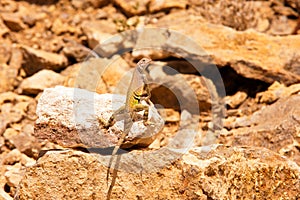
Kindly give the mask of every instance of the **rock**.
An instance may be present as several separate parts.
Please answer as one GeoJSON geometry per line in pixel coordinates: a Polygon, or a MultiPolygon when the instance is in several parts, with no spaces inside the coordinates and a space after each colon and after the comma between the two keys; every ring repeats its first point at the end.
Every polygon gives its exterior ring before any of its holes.
{"type": "Polygon", "coordinates": [[[151,13],[156,12],[169,10],[174,8],[185,9],[188,4],[188,1],[186,0],[181,0],[177,1],[173,0],[167,0],[159,1],[153,0],[150,2],[149,9],[151,13]]]}
{"type": "Polygon", "coordinates": [[[32,16],[32,15],[29,14],[31,13],[25,13],[22,17],[22,21],[30,27],[33,27],[36,23],[40,16],[36,15],[32,16]]]}
{"type": "Polygon", "coordinates": [[[1,135],[0,140],[0,149],[3,153],[3,150],[2,150],[5,145],[5,141],[3,137],[1,135]]]}
{"type": "MultiPolygon", "coordinates": [[[[3,92],[12,91],[14,88],[18,74],[18,70],[15,66],[11,65],[10,64],[13,59],[15,59],[15,53],[13,49],[12,51],[11,45],[9,42],[3,41],[0,45],[0,89],[0,93],[3,92]],[[9,65],[6,64],[9,63],[9,65]]],[[[1,26],[0,28],[1,30],[1,26]]]]}
{"type": "Polygon", "coordinates": [[[3,41],[5,42],[2,43],[1,41],[0,48],[0,64],[7,64],[11,56],[11,50],[12,50],[10,42],[3,41]]]}
{"type": "Polygon", "coordinates": [[[19,163],[23,165],[24,166],[33,166],[31,165],[35,164],[35,160],[31,158],[30,158],[24,154],[23,154],[17,149],[13,149],[13,150],[6,154],[3,159],[1,164],[4,165],[12,165],[16,163],[19,163]]]}
{"type": "Polygon", "coordinates": [[[10,141],[8,142],[13,143],[9,140],[12,140],[10,139],[18,135],[20,133],[18,131],[12,128],[7,128],[4,133],[3,135],[5,140],[10,141]]]}
{"type": "Polygon", "coordinates": [[[11,59],[10,57],[9,65],[11,68],[19,70],[22,66],[23,57],[22,52],[19,48],[12,48],[11,59]]]}
{"type": "MultiPolygon", "coordinates": [[[[106,58],[104,57],[110,58],[114,56],[115,55],[119,55],[124,54],[133,50],[136,47],[138,48],[133,51],[138,50],[139,47],[136,46],[137,41],[139,35],[139,31],[135,30],[131,30],[133,31],[125,31],[121,33],[111,36],[104,41],[94,49],[100,57],[106,58]]],[[[136,58],[146,57],[146,54],[144,54],[139,57],[137,56],[133,56],[136,58]]],[[[134,55],[134,51],[133,54],[134,55]]]]}
{"type": "MultiPolygon", "coordinates": [[[[73,40],[66,40],[65,39],[66,43],[63,48],[63,53],[69,58],[75,59],[78,62],[82,62],[87,60],[88,56],[92,56],[93,55],[92,50],[88,48],[81,44],[80,44],[73,40]]],[[[94,56],[97,57],[97,55],[94,56]]]]}
{"type": "Polygon", "coordinates": [[[156,62],[151,66],[149,68],[149,72],[151,80],[154,84],[159,86],[153,87],[152,92],[151,90],[153,103],[154,102],[161,105],[166,108],[181,109],[187,109],[189,112],[194,113],[206,111],[210,111],[212,109],[212,105],[218,101],[219,96],[214,85],[211,80],[203,76],[198,76],[190,74],[180,74],[172,68],[165,63],[160,62],[156,62]],[[164,98],[161,98],[161,94],[164,94],[164,98]]]}
{"type": "Polygon", "coordinates": [[[11,166],[7,166],[7,170],[5,174],[4,175],[7,181],[7,183],[10,187],[14,187],[16,188],[19,184],[22,178],[25,171],[21,164],[19,163],[14,164],[16,165],[11,166]]]}
{"type": "Polygon", "coordinates": [[[5,185],[1,184],[2,185],[4,186],[2,188],[1,186],[0,193],[0,198],[2,198],[4,200],[13,200],[13,199],[9,194],[4,191],[4,189],[1,189],[5,187],[5,185]]]}
{"type": "Polygon", "coordinates": [[[19,89],[20,93],[27,94],[31,94],[35,95],[47,88],[53,87],[57,85],[62,85],[64,81],[65,78],[61,75],[51,70],[48,70],[44,69],[27,78],[22,81],[19,87],[19,89]]]}
{"type": "Polygon", "coordinates": [[[1,12],[1,16],[5,24],[10,30],[15,31],[20,31],[26,28],[26,26],[21,19],[19,15],[20,14],[14,13],[7,13],[3,12],[2,14],[1,12]]]}
{"type": "Polygon", "coordinates": [[[257,22],[257,24],[255,30],[257,30],[259,32],[266,32],[270,26],[270,23],[268,19],[259,19],[257,22]]]}
{"type": "Polygon", "coordinates": [[[279,99],[283,91],[286,87],[282,84],[276,81],[269,87],[267,91],[261,92],[256,95],[256,101],[260,103],[266,103],[270,104],[274,102],[279,99]]]}
{"type": "MultiPolygon", "coordinates": [[[[77,146],[102,148],[112,146],[116,144],[122,132],[124,121],[118,121],[107,130],[102,129],[99,120],[107,121],[113,112],[125,104],[125,96],[119,95],[104,94],[100,95],[82,89],[58,87],[45,89],[38,102],[37,111],[36,111],[38,118],[36,122],[34,134],[37,138],[43,139],[47,139],[50,141],[66,147],[75,147],[77,146]]],[[[144,125],[142,120],[134,122],[130,132],[126,138],[123,147],[130,147],[134,145],[148,145],[155,139],[155,135],[159,132],[164,123],[153,106],[149,109],[150,122],[154,122],[155,126],[150,125],[144,126],[144,125]]]]}
{"type": "Polygon", "coordinates": [[[66,76],[66,78],[64,82],[64,86],[71,87],[79,88],[94,92],[100,93],[105,93],[108,91],[106,86],[104,82],[101,77],[103,74],[107,66],[109,66],[110,60],[106,59],[96,59],[92,58],[92,59],[87,60],[84,62],[72,65],[65,69],[61,74],[65,76],[66,76]]]}
{"type": "Polygon", "coordinates": [[[32,98],[29,97],[24,95],[19,95],[15,93],[11,92],[7,92],[3,93],[0,93],[0,105],[1,105],[5,103],[14,103],[19,102],[30,101],[32,98]]]}
{"type": "Polygon", "coordinates": [[[0,17],[0,37],[4,36],[5,34],[9,33],[9,30],[0,17]]]}
{"type": "Polygon", "coordinates": [[[298,9],[299,12],[300,8],[300,2],[297,0],[288,0],[283,3],[285,3],[289,6],[295,9],[296,11],[298,9]]]}
{"type": "Polygon", "coordinates": [[[209,22],[215,24],[221,24],[235,29],[241,31],[251,28],[255,28],[257,23],[257,19],[268,19],[269,16],[270,5],[263,1],[246,1],[242,0],[234,1],[225,1],[217,0],[213,1],[199,0],[189,0],[189,6],[192,7],[193,14],[199,16],[199,15],[209,22]],[[238,19],[234,17],[238,15],[238,19]],[[267,7],[269,10],[266,10],[267,7]]]}
{"type": "Polygon", "coordinates": [[[287,16],[281,16],[274,18],[272,21],[270,30],[268,30],[268,33],[274,35],[289,35],[293,34],[293,32],[296,26],[296,23],[293,21],[289,20],[287,16]]]}
{"type": "Polygon", "coordinates": [[[75,28],[71,26],[66,23],[62,22],[62,20],[58,18],[59,19],[55,19],[52,25],[51,30],[54,34],[59,35],[63,35],[61,34],[67,33],[74,34],[76,32],[76,28],[75,28]]]}
{"type": "Polygon", "coordinates": [[[71,2],[72,6],[73,6],[78,9],[85,9],[90,7],[97,8],[107,5],[110,2],[107,0],[72,0],[71,2]]]}
{"type": "Polygon", "coordinates": [[[7,121],[9,120],[4,120],[6,119],[2,116],[0,116],[1,121],[0,124],[0,133],[3,133],[5,130],[9,122],[7,121]]]}
{"type": "MultiPolygon", "coordinates": [[[[127,199],[141,198],[146,199],[234,199],[238,198],[251,200],[254,196],[260,199],[296,199],[300,197],[300,168],[293,162],[269,150],[263,148],[247,147],[242,148],[218,146],[211,148],[194,148],[173,161],[175,155],[179,154],[166,149],[165,154],[158,156],[153,152],[139,152],[133,151],[122,155],[119,172],[110,199],[118,199],[126,196],[127,199]],[[171,159],[169,163],[160,167],[156,166],[160,161],[171,159]],[[140,170],[137,174],[132,171],[134,167],[140,170]],[[131,155],[132,160],[128,161],[131,155]],[[159,187],[159,194],[156,192],[159,187]]],[[[18,195],[19,199],[98,199],[107,198],[108,184],[105,178],[107,169],[104,165],[108,163],[109,157],[98,154],[89,154],[77,151],[50,151],[38,160],[36,165],[28,168],[20,184],[18,195]]]]}
{"type": "Polygon", "coordinates": [[[180,113],[176,111],[173,109],[164,108],[163,110],[162,108],[162,113],[160,113],[160,114],[163,118],[165,122],[169,122],[176,123],[180,121],[180,113]]]}
{"type": "Polygon", "coordinates": [[[65,68],[68,63],[68,61],[66,57],[62,55],[57,54],[48,52],[41,50],[37,50],[27,46],[23,45],[22,44],[21,49],[23,53],[23,66],[22,66],[27,76],[29,76],[43,69],[55,70],[59,70],[65,68]]]}
{"type": "Polygon", "coordinates": [[[285,98],[297,93],[298,92],[300,91],[300,84],[294,84],[288,87],[284,86],[286,85],[281,84],[278,82],[274,82],[268,89],[267,91],[261,92],[256,95],[256,102],[270,104],[276,101],[280,98],[285,98]]]}
{"type": "Polygon", "coordinates": [[[21,152],[31,157],[34,157],[37,152],[36,151],[40,149],[41,145],[37,143],[37,142],[36,138],[31,135],[33,132],[33,125],[28,125],[31,126],[32,131],[31,132],[21,131],[17,131],[11,128],[6,129],[6,130],[4,133],[4,138],[10,143],[14,146],[21,152]]]}
{"type": "Polygon", "coordinates": [[[91,49],[93,49],[98,45],[103,42],[112,37],[113,34],[117,33],[117,29],[113,22],[112,21],[102,20],[92,21],[88,20],[90,21],[84,21],[81,26],[84,34],[87,36],[88,40],[88,44],[91,49]]]}
{"type": "Polygon", "coordinates": [[[174,32],[161,29],[148,30],[141,34],[136,48],[141,47],[148,47],[148,55],[157,54],[155,49],[163,49],[170,52],[179,54],[183,57],[196,58],[205,63],[209,57],[213,59],[209,62],[219,66],[229,66],[235,70],[238,74],[247,78],[259,80],[269,83],[273,83],[275,81],[279,81],[288,85],[299,82],[300,80],[300,73],[297,65],[300,55],[298,50],[300,45],[300,35],[281,37],[275,37],[260,33],[252,30],[248,30],[244,32],[238,32],[230,28],[218,25],[214,25],[203,21],[196,16],[188,15],[184,12],[177,12],[161,18],[155,25],[155,27],[165,27],[179,32],[174,32]],[[148,38],[155,38],[153,40],[148,38]]]}
{"type": "Polygon", "coordinates": [[[125,13],[127,17],[130,17],[135,15],[139,15],[146,14],[147,10],[147,5],[152,1],[150,0],[144,0],[140,1],[134,0],[115,0],[114,2],[116,6],[120,7],[121,10],[125,13]]]}
{"type": "Polygon", "coordinates": [[[0,87],[0,92],[5,92],[10,91],[14,89],[15,82],[18,74],[18,70],[12,67],[7,65],[8,64],[0,63],[0,80],[1,78],[0,87]]]}
{"type": "Polygon", "coordinates": [[[132,73],[133,69],[130,70],[130,67],[128,63],[120,56],[116,55],[111,59],[109,59],[110,63],[108,64],[107,65],[105,71],[101,74],[102,79],[105,83],[109,91],[116,94],[127,94],[127,88],[124,88],[124,85],[129,85],[131,78],[132,73]]]}
{"type": "Polygon", "coordinates": [[[300,107],[298,105],[300,101],[300,94],[280,99],[275,103],[256,112],[251,116],[247,116],[236,119],[232,124],[233,128],[229,133],[230,134],[223,135],[219,138],[220,142],[227,145],[250,146],[255,146],[264,147],[279,153],[290,158],[299,164],[300,164],[300,154],[299,150],[300,144],[299,136],[300,120],[300,107]]]}
{"type": "MultiPolygon", "coordinates": [[[[0,108],[1,112],[0,117],[1,121],[0,126],[0,134],[5,136],[6,144],[12,147],[17,147],[20,151],[24,152],[28,155],[31,155],[36,149],[32,142],[34,138],[30,137],[30,135],[33,131],[33,127],[31,133],[28,128],[33,122],[30,118],[32,115],[32,108],[34,108],[32,105],[34,101],[32,98],[25,96],[17,94],[10,92],[0,94],[0,102],[1,106],[0,108]],[[9,126],[11,128],[6,128],[9,126]]],[[[35,108],[34,111],[35,114],[35,108]]]]}
{"type": "Polygon", "coordinates": [[[296,7],[296,5],[292,5],[295,3],[290,2],[294,0],[292,0],[288,0],[285,2],[283,1],[279,2],[281,1],[273,2],[276,4],[271,8],[274,9],[275,13],[280,16],[280,15],[287,16],[292,17],[290,16],[296,17],[298,16],[297,12],[295,11],[297,9],[296,7]],[[293,8],[296,8],[295,10],[293,10],[293,8]]]}
{"type": "Polygon", "coordinates": [[[236,108],[240,105],[246,100],[248,96],[247,93],[240,91],[237,92],[237,93],[231,96],[226,96],[225,99],[226,104],[230,106],[230,108],[236,108]]]}
{"type": "MultiPolygon", "coordinates": [[[[3,117],[7,123],[11,123],[18,122],[22,119],[25,114],[24,109],[21,108],[21,109],[16,108],[12,103],[6,103],[2,105],[1,104],[0,110],[1,108],[1,117],[3,117]]],[[[22,105],[23,104],[22,102],[18,105],[22,105]]]]}
{"type": "Polygon", "coordinates": [[[5,148],[1,148],[2,153],[0,155],[0,162],[1,160],[0,165],[0,199],[7,200],[13,200],[13,198],[7,193],[10,191],[7,191],[7,181],[4,175],[6,171],[6,167],[7,166],[3,165],[2,159],[3,161],[3,157],[7,154],[7,152],[5,148]],[[2,151],[3,150],[5,151],[2,151]]]}
{"type": "Polygon", "coordinates": [[[185,74],[196,74],[200,72],[195,68],[196,67],[192,65],[194,64],[184,60],[171,60],[165,63],[167,64],[165,65],[169,66],[180,73],[185,74]]]}
{"type": "Polygon", "coordinates": [[[300,90],[300,84],[293,84],[286,88],[281,96],[281,98],[283,98],[288,97],[297,93],[299,94],[300,90]]]}
{"type": "Polygon", "coordinates": [[[7,93],[0,93],[0,111],[1,109],[0,118],[0,134],[2,134],[5,130],[8,125],[12,126],[13,123],[17,123],[21,121],[26,115],[26,111],[31,111],[29,108],[32,98],[28,97],[29,96],[18,95],[14,93],[10,92],[5,92],[7,93]]]}
{"type": "MultiPolygon", "coordinates": [[[[213,110],[213,105],[219,104],[217,103],[220,99],[219,95],[216,90],[216,86],[214,84],[210,79],[203,76],[189,75],[183,75],[184,78],[190,86],[194,91],[197,97],[198,102],[200,111],[202,112],[211,111],[213,110]]],[[[188,98],[187,96],[184,97],[188,98]]]]}
{"type": "Polygon", "coordinates": [[[19,4],[17,4],[17,2],[6,0],[2,0],[0,6],[1,4],[0,8],[0,12],[16,12],[18,10],[19,6],[19,4]]]}

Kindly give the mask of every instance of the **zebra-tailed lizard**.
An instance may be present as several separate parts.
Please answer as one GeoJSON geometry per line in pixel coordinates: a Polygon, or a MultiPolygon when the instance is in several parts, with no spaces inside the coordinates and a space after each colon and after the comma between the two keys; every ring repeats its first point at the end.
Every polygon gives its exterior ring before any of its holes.
{"type": "MultiPolygon", "coordinates": [[[[120,108],[111,116],[107,122],[100,120],[100,123],[106,128],[112,126],[115,122],[117,117],[119,119],[122,115],[121,119],[124,119],[124,129],[122,134],[113,150],[111,157],[109,161],[107,173],[107,182],[109,177],[111,168],[114,158],[118,151],[120,147],[123,143],[126,137],[129,133],[133,123],[133,121],[136,117],[137,112],[144,111],[143,118],[144,123],[146,126],[149,122],[148,121],[149,106],[153,103],[150,100],[150,91],[148,87],[148,84],[146,68],[148,67],[152,60],[148,58],[142,58],[137,64],[132,77],[127,93],[125,105],[120,108]],[[148,105],[142,104],[142,101],[145,101],[148,105]]],[[[114,168],[113,179],[108,192],[108,200],[110,195],[114,182],[116,174],[116,170],[114,168]]]]}

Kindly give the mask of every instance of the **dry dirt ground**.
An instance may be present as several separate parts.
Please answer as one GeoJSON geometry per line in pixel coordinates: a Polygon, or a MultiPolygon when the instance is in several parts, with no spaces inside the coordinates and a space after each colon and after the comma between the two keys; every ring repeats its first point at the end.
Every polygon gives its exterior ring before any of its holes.
{"type": "MultiPolygon", "coordinates": [[[[105,179],[106,168],[98,163],[87,168],[84,163],[94,163],[93,157],[84,149],[74,149],[78,143],[82,148],[81,142],[60,133],[63,128],[67,132],[76,127],[62,127],[63,121],[56,119],[37,123],[38,116],[36,110],[39,99],[45,89],[60,86],[81,88],[99,94],[117,92],[125,94],[124,89],[118,87],[119,81],[126,78],[126,73],[135,67],[135,63],[143,56],[151,57],[154,62],[149,74],[154,83],[150,85],[153,104],[160,105],[158,109],[165,121],[162,131],[152,139],[150,146],[132,147],[130,151],[149,152],[165,148],[180,127],[193,125],[196,135],[190,151],[172,160],[169,166],[156,173],[127,175],[124,171],[118,176],[116,187],[112,194],[112,199],[264,199],[300,199],[300,92],[300,2],[296,0],[235,1],[227,0],[165,0],[161,1],[149,0],[138,1],[112,0],[27,0],[21,1],[1,0],[0,5],[0,181],[0,199],[51,199],[104,199],[107,191],[105,179]],[[68,153],[44,154],[46,150],[68,148],[68,153]],[[197,151],[206,145],[212,150],[204,155],[197,151]],[[87,172],[83,182],[70,178],[87,172]],[[89,57],[99,57],[91,64],[86,64],[89,57]],[[121,33],[129,33],[129,37],[115,37],[121,33]],[[56,177],[66,175],[67,183],[56,177]],[[223,144],[223,146],[211,148],[211,144],[223,144]],[[100,70],[101,66],[109,66],[105,72],[100,70]],[[150,31],[144,34],[139,34],[148,27],[150,31]],[[146,46],[154,48],[141,49],[146,46]]],[[[61,104],[57,104],[58,115],[61,109],[61,104]]],[[[56,102],[56,97],[50,97],[50,101],[56,102]]],[[[49,107],[42,107],[46,113],[49,107]]],[[[184,138],[177,143],[185,143],[184,138]]],[[[117,142],[112,140],[111,147],[117,142]]]]}

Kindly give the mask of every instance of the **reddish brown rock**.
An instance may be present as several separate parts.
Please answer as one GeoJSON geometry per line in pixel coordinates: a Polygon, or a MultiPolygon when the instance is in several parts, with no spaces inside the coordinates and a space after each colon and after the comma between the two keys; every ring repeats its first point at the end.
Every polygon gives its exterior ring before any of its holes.
{"type": "MultiPolygon", "coordinates": [[[[111,199],[125,198],[132,199],[136,198],[155,199],[159,198],[166,199],[251,199],[255,197],[262,199],[296,199],[300,197],[300,168],[294,163],[267,149],[250,147],[245,148],[219,146],[211,149],[195,148],[184,154],[179,158],[172,160],[179,154],[168,150],[162,157],[155,156],[154,152],[140,152],[134,151],[122,155],[122,163],[111,195],[111,199]],[[169,163],[158,168],[154,165],[156,160],[157,164],[162,160],[168,160],[171,159],[169,163]],[[143,171],[133,173],[133,167],[143,171]],[[159,187],[159,193],[156,192],[159,187]]],[[[39,159],[36,165],[28,168],[21,182],[18,193],[19,199],[76,199],[80,198],[93,199],[103,199],[107,197],[108,184],[105,178],[107,169],[104,165],[108,163],[108,157],[100,155],[91,154],[75,151],[50,151],[39,159]]]]}
{"type": "Polygon", "coordinates": [[[299,11],[300,11],[300,2],[296,0],[288,0],[284,2],[286,3],[286,4],[299,11]]]}
{"type": "Polygon", "coordinates": [[[0,8],[0,12],[16,12],[19,8],[19,4],[16,2],[8,0],[2,0],[0,6],[1,4],[0,8]]]}
{"type": "Polygon", "coordinates": [[[149,7],[150,12],[156,12],[169,10],[174,8],[181,9],[185,9],[188,4],[188,0],[163,0],[161,1],[151,0],[149,7]]]}
{"type": "MultiPolygon", "coordinates": [[[[271,25],[270,31],[269,29],[267,33],[274,35],[280,35],[282,36],[291,35],[295,29],[296,25],[297,25],[295,21],[291,21],[286,15],[281,16],[278,16],[273,18],[271,25]]],[[[282,10],[282,8],[277,9],[280,10],[282,10]]],[[[286,14],[288,13],[284,13],[282,14],[286,14]]],[[[293,11],[292,8],[291,11],[293,11]]]]}
{"type": "Polygon", "coordinates": [[[22,178],[25,171],[25,170],[20,163],[16,163],[16,164],[11,166],[7,166],[7,170],[5,174],[3,175],[6,177],[7,183],[10,187],[14,187],[16,188],[19,184],[22,178]]]}
{"type": "Polygon", "coordinates": [[[5,92],[10,91],[14,89],[15,82],[18,74],[18,69],[16,69],[3,63],[0,63],[0,80],[1,78],[0,87],[0,92],[5,92]]]}
{"type": "Polygon", "coordinates": [[[11,144],[21,152],[24,153],[29,156],[34,157],[37,152],[37,150],[40,150],[41,145],[37,142],[36,138],[32,136],[33,132],[33,124],[26,125],[31,127],[31,131],[25,131],[23,126],[21,131],[17,131],[11,128],[6,130],[4,133],[4,138],[11,144]]]}
{"type": "Polygon", "coordinates": [[[27,96],[23,95],[19,95],[15,93],[11,92],[6,92],[4,93],[0,93],[0,103],[1,105],[5,103],[14,103],[18,102],[31,101],[29,100],[33,98],[31,98],[27,96]]]}
{"type": "Polygon", "coordinates": [[[285,89],[286,87],[282,84],[276,81],[269,87],[267,91],[261,92],[256,95],[256,101],[262,103],[269,103],[269,104],[274,102],[279,99],[281,95],[285,89]]]}
{"type": "Polygon", "coordinates": [[[244,102],[247,98],[247,93],[240,91],[237,92],[237,93],[231,96],[226,96],[225,99],[226,104],[230,106],[230,108],[236,108],[244,102]]]}
{"type": "Polygon", "coordinates": [[[29,166],[35,164],[35,160],[29,157],[24,154],[23,154],[17,149],[13,149],[13,150],[9,152],[3,157],[1,165],[12,165],[16,163],[20,163],[24,166],[29,166]]]}
{"type": "Polygon", "coordinates": [[[296,21],[292,18],[298,17],[297,10],[295,3],[291,1],[247,1],[243,0],[231,1],[214,0],[216,1],[198,0],[189,0],[190,11],[195,15],[203,17],[206,20],[214,24],[220,24],[239,30],[254,29],[260,32],[263,32],[274,35],[283,35],[292,34],[293,29],[296,25],[296,21]]]}
{"type": "Polygon", "coordinates": [[[0,37],[1,37],[6,34],[9,33],[9,30],[0,17],[0,37]]]}
{"type": "Polygon", "coordinates": [[[62,85],[64,81],[65,78],[61,75],[51,70],[48,70],[44,69],[27,78],[22,81],[18,89],[19,89],[19,92],[25,94],[33,94],[35,95],[42,91],[46,88],[53,87],[57,85],[62,85]]]}
{"type": "Polygon", "coordinates": [[[23,59],[22,51],[18,48],[12,48],[11,57],[10,56],[9,66],[13,68],[18,70],[20,69],[22,65],[23,59]]]}
{"type": "MultiPolygon", "coordinates": [[[[15,108],[13,104],[11,103],[6,103],[2,105],[1,106],[1,117],[5,118],[5,120],[7,123],[11,123],[18,122],[21,120],[24,115],[25,114],[23,109],[19,109],[15,108]]],[[[22,103],[21,101],[20,103],[22,103]]]]}
{"type": "MultiPolygon", "coordinates": [[[[227,1],[217,0],[213,1],[199,0],[189,0],[190,4],[189,4],[192,8],[194,14],[202,17],[206,20],[214,24],[221,24],[225,26],[231,27],[237,30],[244,30],[248,28],[252,28],[255,27],[256,21],[256,16],[260,14],[260,12],[253,12],[258,10],[257,6],[255,6],[254,1],[246,1],[242,0],[232,1],[227,1]],[[236,15],[240,16],[237,18],[235,18],[236,15]]],[[[261,4],[260,7],[264,7],[261,4]]],[[[257,2],[260,4],[262,2],[257,2]]],[[[267,14],[266,10],[264,10],[267,14]]]]}
{"type": "Polygon", "coordinates": [[[108,65],[109,61],[108,59],[89,59],[84,62],[72,65],[65,69],[61,74],[65,76],[64,86],[68,87],[79,88],[94,92],[96,92],[100,94],[105,93],[108,91],[106,86],[104,82],[101,77],[105,69],[108,65]]]}
{"type": "MultiPolygon", "coordinates": [[[[188,15],[184,12],[176,12],[162,18],[155,24],[155,27],[165,27],[179,31],[175,33],[162,30],[156,30],[151,33],[147,30],[139,42],[138,47],[146,46],[167,49],[176,53],[184,52],[183,55],[192,56],[198,55],[200,60],[207,59],[203,54],[211,57],[213,62],[219,66],[230,66],[240,75],[252,79],[261,80],[268,83],[272,83],[275,81],[280,81],[288,85],[299,82],[300,80],[300,73],[298,67],[300,54],[298,50],[300,45],[300,35],[281,37],[274,37],[251,30],[243,32],[238,32],[230,28],[218,25],[214,25],[206,22],[202,19],[196,16],[188,15]],[[186,36],[192,39],[188,44],[186,36]],[[154,40],[145,38],[156,38],[154,40]]],[[[156,54],[153,49],[148,55],[156,54]]]]}
{"type": "Polygon", "coordinates": [[[77,42],[73,40],[69,40],[65,39],[66,44],[65,42],[63,49],[63,53],[69,58],[75,59],[78,62],[82,62],[87,60],[88,56],[92,56],[97,57],[97,56],[94,51],[93,53],[92,50],[77,42]]]}
{"type": "Polygon", "coordinates": [[[65,23],[60,19],[56,19],[53,23],[51,29],[52,32],[53,30],[53,33],[57,35],[61,35],[65,33],[68,33],[73,34],[77,31],[75,27],[70,26],[69,24],[65,23]]]}
{"type": "Polygon", "coordinates": [[[9,29],[13,31],[20,31],[26,28],[26,26],[21,19],[19,14],[15,13],[2,13],[1,16],[4,22],[9,29]]]}
{"type": "Polygon", "coordinates": [[[261,92],[256,95],[256,102],[263,103],[267,103],[269,104],[274,102],[281,98],[285,98],[297,93],[300,91],[300,84],[294,84],[288,87],[287,87],[284,85],[277,82],[274,82],[268,89],[267,91],[261,92]]]}
{"type": "Polygon", "coordinates": [[[233,127],[236,127],[225,135],[221,135],[219,139],[221,143],[228,145],[241,146],[247,145],[248,146],[258,146],[267,148],[286,156],[300,164],[300,154],[299,150],[300,144],[300,108],[298,105],[300,101],[300,94],[289,97],[280,99],[275,103],[256,112],[251,116],[247,116],[239,118],[232,122],[233,127]]]}
{"type": "Polygon", "coordinates": [[[82,23],[82,25],[83,33],[87,36],[88,40],[89,47],[92,49],[94,49],[100,43],[104,42],[108,39],[112,37],[113,34],[117,33],[117,28],[112,21],[102,20],[98,20],[96,21],[86,21],[82,23]]]}
{"type": "MultiPolygon", "coordinates": [[[[192,113],[206,112],[212,110],[212,105],[219,101],[220,99],[215,86],[211,80],[203,76],[199,76],[190,74],[180,74],[173,69],[173,62],[171,68],[168,63],[158,62],[153,62],[153,66],[149,67],[151,82],[153,84],[151,93],[152,93],[151,99],[156,103],[161,105],[166,108],[181,109],[186,109],[192,113]],[[164,94],[164,98],[161,98],[161,94],[164,94]]],[[[182,65],[180,70],[185,71],[184,67],[182,65]]]]}
{"type": "Polygon", "coordinates": [[[23,68],[26,73],[27,77],[35,73],[40,70],[44,69],[57,70],[65,68],[68,62],[67,58],[63,55],[48,52],[41,50],[37,50],[27,46],[23,45],[21,47],[23,54],[23,68]]]}
{"type": "Polygon", "coordinates": [[[147,10],[147,6],[150,2],[152,0],[144,0],[140,1],[134,0],[115,0],[114,2],[117,6],[121,8],[127,16],[139,15],[146,14],[147,10]]]}
{"type": "Polygon", "coordinates": [[[0,93],[0,111],[1,109],[0,118],[0,131],[1,135],[4,132],[8,125],[12,126],[12,124],[20,122],[26,116],[26,112],[30,110],[28,106],[30,105],[30,100],[31,102],[32,98],[25,96],[16,94],[11,92],[6,92],[8,93],[0,93]]]}
{"type": "MultiPolygon", "coordinates": [[[[0,45],[0,64],[8,64],[8,62],[11,56],[12,51],[11,44],[9,41],[3,40],[0,45]]],[[[1,40],[1,36],[0,38],[1,40]]]]}
{"type": "Polygon", "coordinates": [[[102,74],[102,79],[106,85],[108,89],[109,92],[119,94],[126,94],[127,92],[125,88],[124,89],[124,85],[129,85],[131,78],[129,77],[134,69],[130,69],[129,65],[123,58],[118,56],[114,56],[111,60],[107,60],[109,64],[108,63],[105,69],[105,70],[102,74]]]}
{"type": "Polygon", "coordinates": [[[78,9],[85,9],[90,7],[97,8],[107,5],[110,1],[106,0],[72,0],[71,2],[72,6],[73,6],[78,9]]]}

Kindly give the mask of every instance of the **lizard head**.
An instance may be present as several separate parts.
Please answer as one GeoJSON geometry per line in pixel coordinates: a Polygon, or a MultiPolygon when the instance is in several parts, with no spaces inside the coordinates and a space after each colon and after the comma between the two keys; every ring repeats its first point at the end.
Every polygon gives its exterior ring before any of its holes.
{"type": "Polygon", "coordinates": [[[147,68],[152,61],[150,58],[142,58],[137,64],[138,67],[143,69],[144,70],[147,68]]]}

